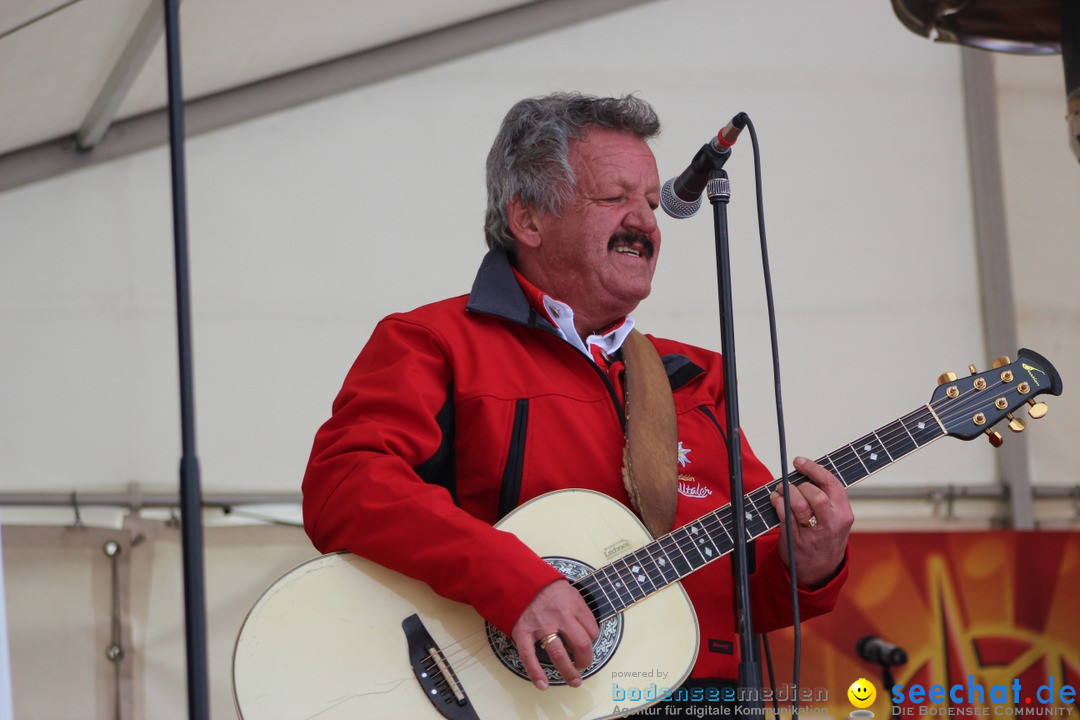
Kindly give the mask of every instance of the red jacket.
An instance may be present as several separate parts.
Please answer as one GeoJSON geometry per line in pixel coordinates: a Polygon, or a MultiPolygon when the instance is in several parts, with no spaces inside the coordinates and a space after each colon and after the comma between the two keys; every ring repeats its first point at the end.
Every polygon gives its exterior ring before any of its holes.
{"type": "MultiPolygon", "coordinates": [[[[492,252],[484,259],[470,295],[442,301],[382,320],[348,373],[329,420],[318,430],[303,485],[305,528],[322,553],[345,549],[425,582],[445,597],[471,604],[485,619],[507,634],[540,588],[562,576],[512,535],[491,525],[519,503],[553,490],[586,486],[631,505],[621,477],[625,420],[617,392],[604,371],[559,336],[555,328],[528,303],[504,254],[492,252]]],[[[721,357],[714,352],[650,336],[666,365],[674,393],[683,463],[675,524],[676,528],[729,502],[721,357]]],[[[729,556],[688,576],[682,581],[699,615],[702,648],[692,676],[737,679],[738,653],[729,556]]],[[[756,571],[751,577],[752,616],[758,633],[791,624],[790,577],[776,550],[776,531],[756,540],[756,571]]],[[[800,591],[800,616],[807,618],[831,610],[846,575],[846,567],[822,589],[800,591]]],[[[774,479],[743,441],[744,482],[747,492],[774,479]]]]}

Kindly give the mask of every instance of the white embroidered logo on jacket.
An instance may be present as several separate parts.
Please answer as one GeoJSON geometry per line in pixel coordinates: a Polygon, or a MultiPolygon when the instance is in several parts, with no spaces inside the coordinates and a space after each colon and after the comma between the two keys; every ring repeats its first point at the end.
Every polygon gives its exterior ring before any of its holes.
{"type": "MultiPolygon", "coordinates": [[[[700,485],[696,479],[692,476],[687,474],[679,474],[678,479],[678,493],[689,498],[701,499],[709,497],[713,493],[713,489],[700,485]]],[[[678,462],[680,467],[684,467],[690,464],[689,455],[693,449],[684,446],[681,440],[678,445],[678,462]]]]}

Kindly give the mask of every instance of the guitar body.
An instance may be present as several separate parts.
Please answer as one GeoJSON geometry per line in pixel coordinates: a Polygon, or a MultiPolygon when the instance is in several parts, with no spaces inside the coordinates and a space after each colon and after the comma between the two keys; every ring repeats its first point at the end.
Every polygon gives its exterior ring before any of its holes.
{"type": "MultiPolygon", "coordinates": [[[[238,712],[244,720],[280,720],[300,718],[437,718],[442,717],[414,674],[402,621],[415,613],[440,649],[478,718],[597,718],[621,716],[662,699],[664,690],[677,688],[689,674],[697,655],[699,634],[695,612],[680,583],[674,583],[604,623],[597,645],[597,660],[587,671],[581,688],[563,686],[557,673],[550,688],[539,692],[514,666],[515,652],[503,656],[507,638],[498,632],[492,639],[485,621],[469,606],[440,597],[426,585],[346,552],[319,557],[295,568],[272,585],[253,606],[239,633],[233,657],[234,692],[238,712]],[[614,699],[615,684],[627,697],[614,699]]],[[[498,523],[559,568],[563,560],[575,560],[594,570],[653,540],[638,519],[621,504],[604,495],[586,490],[567,490],[544,495],[521,506],[498,523]]]]}

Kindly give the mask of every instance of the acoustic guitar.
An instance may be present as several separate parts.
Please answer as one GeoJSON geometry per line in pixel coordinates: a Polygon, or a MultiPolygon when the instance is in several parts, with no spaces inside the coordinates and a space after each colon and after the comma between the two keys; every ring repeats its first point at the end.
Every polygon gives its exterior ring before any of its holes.
{"type": "MultiPolygon", "coordinates": [[[[687,678],[699,651],[696,613],[678,580],[733,550],[735,525],[730,504],[655,539],[623,504],[594,491],[571,489],[546,494],[524,504],[501,520],[497,527],[515,534],[569,578],[593,608],[601,628],[582,686],[570,689],[550,663],[543,664],[552,686],[541,692],[530,683],[511,639],[485,622],[471,607],[438,596],[427,585],[348,553],[327,554],[297,566],[269,587],[251,609],[238,635],[233,656],[234,699],[243,720],[428,718],[509,720],[620,717],[664,699],[687,678]]],[[[1045,393],[1060,395],[1063,386],[1056,369],[1041,355],[1022,348],[1016,362],[1000,357],[992,370],[961,378],[947,372],[928,403],[818,459],[848,487],[945,435],[968,440],[986,433],[997,446],[1002,438],[992,427],[1005,418],[1014,432],[1022,430],[1025,422],[1011,413],[1028,404],[1031,417],[1043,417],[1047,407],[1033,398],[1045,393]]],[[[781,479],[745,495],[745,534],[750,541],[781,523],[768,498],[781,479]]],[[[797,472],[788,479],[797,485],[807,480],[797,472]]]]}

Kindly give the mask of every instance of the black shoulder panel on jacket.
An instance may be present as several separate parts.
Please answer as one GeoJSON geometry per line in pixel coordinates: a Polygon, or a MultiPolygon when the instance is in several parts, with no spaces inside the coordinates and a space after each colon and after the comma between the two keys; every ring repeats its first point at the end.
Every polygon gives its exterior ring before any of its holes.
{"type": "Polygon", "coordinates": [[[677,390],[706,371],[684,355],[678,354],[672,354],[661,357],[666,370],[672,390],[677,390]]]}
{"type": "Polygon", "coordinates": [[[435,419],[442,433],[441,443],[431,457],[413,469],[424,482],[443,486],[449,491],[456,504],[458,500],[456,490],[456,466],[454,449],[455,427],[455,413],[453,384],[448,385],[446,402],[437,414],[435,419]]]}

